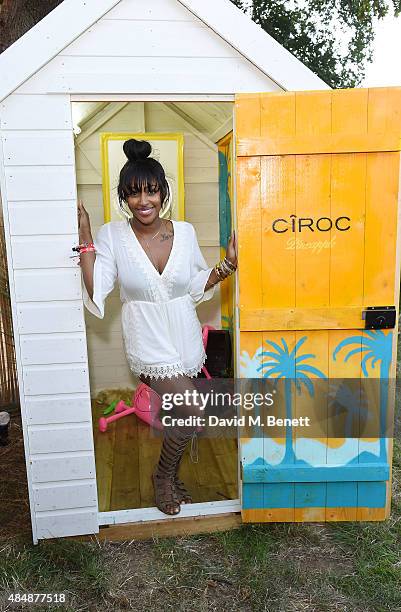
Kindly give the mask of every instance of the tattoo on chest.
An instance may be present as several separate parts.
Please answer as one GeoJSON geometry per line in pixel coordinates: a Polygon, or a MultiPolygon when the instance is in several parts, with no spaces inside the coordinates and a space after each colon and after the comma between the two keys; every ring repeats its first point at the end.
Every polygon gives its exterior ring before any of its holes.
{"type": "Polygon", "coordinates": [[[167,240],[171,240],[173,237],[173,233],[161,233],[160,236],[160,241],[161,243],[167,241],[167,240]]]}

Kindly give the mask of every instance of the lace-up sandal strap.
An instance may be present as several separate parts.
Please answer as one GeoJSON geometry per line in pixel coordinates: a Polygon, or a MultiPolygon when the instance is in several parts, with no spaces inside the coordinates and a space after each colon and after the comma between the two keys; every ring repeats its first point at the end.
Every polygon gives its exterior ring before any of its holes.
{"type": "Polygon", "coordinates": [[[169,432],[164,438],[161,452],[158,467],[159,473],[174,476],[176,472],[179,463],[187,445],[193,434],[189,433],[175,432],[171,433],[169,432]]]}
{"type": "Polygon", "coordinates": [[[174,479],[171,477],[161,476],[156,473],[152,474],[152,479],[154,490],[156,507],[162,512],[168,515],[175,515],[179,513],[181,509],[179,499],[176,493],[174,479]]]}
{"type": "Polygon", "coordinates": [[[180,503],[189,504],[193,502],[191,495],[190,495],[185,486],[183,482],[176,476],[175,477],[174,482],[177,496],[180,502],[180,503]]]}

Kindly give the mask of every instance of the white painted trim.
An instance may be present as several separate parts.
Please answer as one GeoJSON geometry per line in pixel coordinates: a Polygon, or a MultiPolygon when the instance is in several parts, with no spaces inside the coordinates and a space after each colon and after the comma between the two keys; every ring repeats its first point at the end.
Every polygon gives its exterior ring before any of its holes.
{"type": "Polygon", "coordinates": [[[240,10],[229,0],[176,0],[202,21],[283,90],[302,90],[331,89],[328,85],[272,37],[268,34],[247,15],[240,10]]]}
{"type": "MultiPolygon", "coordinates": [[[[70,96],[71,102],[100,101],[98,102],[109,101],[116,101],[121,102],[138,101],[149,102],[158,101],[163,102],[167,101],[178,102],[206,102],[210,101],[215,102],[235,102],[235,91],[231,94],[172,94],[168,93],[164,94],[86,94],[71,94],[70,96]]],[[[34,95],[38,94],[30,94],[34,95]]]]}
{"type": "Polygon", "coordinates": [[[24,450],[27,478],[29,503],[31,518],[33,544],[38,544],[36,517],[32,476],[32,466],[30,460],[31,456],[29,442],[27,412],[25,402],[24,381],[21,355],[20,338],[18,327],[18,323],[14,275],[14,269],[12,255],[8,204],[4,161],[3,140],[0,136],[0,182],[1,202],[3,217],[5,239],[7,259],[7,267],[12,316],[13,333],[15,341],[15,355],[18,379],[23,439],[24,443],[24,450]]]}
{"type": "Polygon", "coordinates": [[[98,0],[94,1],[80,0],[65,0],[1,54],[0,59],[0,101],[5,98],[55,57],[66,47],[77,38],[89,27],[121,1],[119,0],[98,0]]]}
{"type": "Polygon", "coordinates": [[[181,510],[179,514],[175,515],[167,515],[161,512],[157,507],[103,512],[99,512],[99,525],[110,525],[126,523],[139,523],[147,521],[175,520],[188,517],[207,516],[240,512],[241,508],[239,499],[227,500],[187,504],[181,505],[181,510]]]}
{"type": "MultiPolygon", "coordinates": [[[[329,89],[329,86],[256,24],[244,13],[228,0],[176,0],[204,23],[283,90],[296,90],[329,89]]],[[[84,0],[65,0],[0,55],[0,101],[8,96],[66,48],[71,43],[121,1],[119,0],[98,0],[89,2],[84,0]]]]}

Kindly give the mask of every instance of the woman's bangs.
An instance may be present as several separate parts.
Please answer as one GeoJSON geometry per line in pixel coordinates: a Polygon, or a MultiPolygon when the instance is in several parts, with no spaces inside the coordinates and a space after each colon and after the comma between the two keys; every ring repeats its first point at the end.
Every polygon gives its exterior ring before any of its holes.
{"type": "Polygon", "coordinates": [[[127,177],[126,184],[124,185],[127,195],[129,195],[134,191],[141,191],[145,187],[149,190],[153,190],[156,186],[159,190],[161,187],[159,179],[156,175],[149,167],[141,168],[136,167],[135,172],[130,172],[127,177]]]}

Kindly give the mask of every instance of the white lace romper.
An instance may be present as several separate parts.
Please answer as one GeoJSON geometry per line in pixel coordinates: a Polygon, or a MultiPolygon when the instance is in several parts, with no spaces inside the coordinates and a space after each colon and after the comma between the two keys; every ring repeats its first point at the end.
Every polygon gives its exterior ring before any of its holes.
{"type": "Polygon", "coordinates": [[[131,371],[136,375],[144,374],[154,378],[166,378],[183,374],[192,377],[199,373],[206,359],[202,339],[201,326],[196,311],[196,305],[213,297],[215,285],[205,292],[204,288],[212,269],[208,267],[200,250],[195,230],[190,222],[173,220],[174,234],[172,249],[162,275],[158,272],[148,257],[127,220],[110,222],[101,226],[94,241],[96,252],[94,271],[94,288],[93,301],[89,296],[82,278],[83,301],[86,307],[91,313],[100,318],[104,318],[104,303],[107,296],[112,290],[118,277],[122,307],[121,325],[126,356],[131,371]]]}

